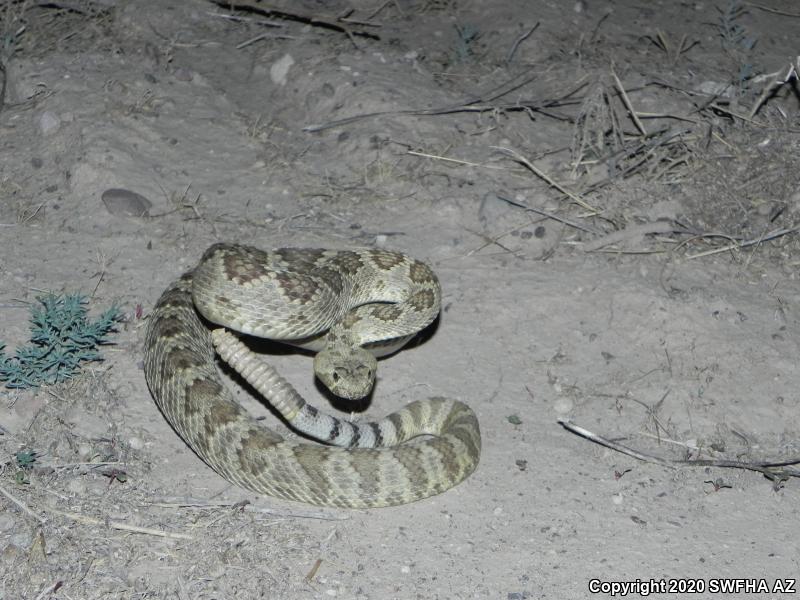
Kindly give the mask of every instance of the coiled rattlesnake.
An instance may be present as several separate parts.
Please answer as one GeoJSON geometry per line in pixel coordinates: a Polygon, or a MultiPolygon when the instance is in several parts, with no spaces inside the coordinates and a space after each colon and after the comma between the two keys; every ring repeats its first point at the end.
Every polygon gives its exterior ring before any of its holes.
{"type": "Polygon", "coordinates": [[[323,414],[305,402],[293,388],[270,367],[256,358],[237,338],[222,328],[210,332],[197,310],[210,321],[253,335],[280,340],[317,351],[314,365],[319,377],[337,394],[350,398],[366,395],[374,383],[375,357],[393,352],[431,322],[439,312],[439,282],[427,266],[402,254],[380,250],[336,251],[306,249],[284,249],[267,252],[240,245],[216,244],[207,250],[196,269],[182,276],[163,293],[150,316],[145,339],[145,376],[158,406],[175,430],[204,461],[229,481],[258,493],[325,506],[370,508],[408,503],[443,492],[469,476],[479,461],[481,439],[476,415],[465,403],[445,398],[418,400],[375,423],[354,423],[323,414]],[[287,440],[273,430],[260,426],[234,399],[222,383],[214,365],[214,345],[222,357],[268,399],[294,429],[333,446],[320,446],[287,440]],[[410,438],[428,436],[408,443],[410,438]]]}

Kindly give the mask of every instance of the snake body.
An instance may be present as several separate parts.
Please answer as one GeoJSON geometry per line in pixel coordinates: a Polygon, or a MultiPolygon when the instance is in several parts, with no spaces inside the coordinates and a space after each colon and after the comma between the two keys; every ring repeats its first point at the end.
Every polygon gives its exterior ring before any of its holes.
{"type": "Polygon", "coordinates": [[[261,494],[323,506],[367,508],[405,504],[443,492],[467,478],[478,465],[481,443],[478,421],[473,411],[461,401],[443,398],[417,400],[377,422],[354,423],[322,413],[305,402],[291,385],[223,328],[211,331],[199,313],[212,322],[246,333],[284,341],[317,351],[315,368],[321,365],[334,385],[344,381],[344,397],[355,397],[371,387],[375,368],[359,353],[379,356],[396,350],[439,314],[439,284],[429,267],[403,254],[381,250],[338,251],[309,249],[283,249],[267,252],[241,245],[217,244],[208,249],[197,267],[170,285],[157,302],[149,318],[145,339],[145,376],[158,407],[178,434],[207,464],[232,483],[261,494]],[[330,445],[301,444],[257,423],[234,399],[221,380],[215,365],[215,348],[222,358],[264,395],[294,429],[330,445]]]}

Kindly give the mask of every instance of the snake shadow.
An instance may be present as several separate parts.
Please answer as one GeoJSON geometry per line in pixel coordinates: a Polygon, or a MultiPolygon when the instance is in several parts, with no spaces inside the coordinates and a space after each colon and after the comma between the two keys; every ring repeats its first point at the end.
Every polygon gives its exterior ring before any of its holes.
{"type": "MultiPolygon", "coordinates": [[[[276,341],[241,334],[234,332],[240,340],[263,360],[268,362],[271,356],[280,356],[299,355],[313,357],[315,353],[276,341]]],[[[331,406],[338,411],[346,413],[362,413],[368,409],[376,392],[380,389],[381,378],[379,369],[374,388],[367,397],[357,400],[350,400],[341,398],[330,392],[318,378],[314,377],[314,384],[320,395],[326,399],[331,406]]],[[[228,377],[235,382],[268,408],[277,418],[286,423],[283,418],[262,395],[233,369],[223,361],[217,357],[217,366],[228,377]]],[[[440,322],[440,315],[427,327],[416,335],[405,345],[398,352],[422,345],[430,339],[438,329],[440,322]]],[[[319,409],[317,404],[306,397],[305,401],[319,409]]],[[[395,353],[379,358],[379,363],[395,353]]]]}

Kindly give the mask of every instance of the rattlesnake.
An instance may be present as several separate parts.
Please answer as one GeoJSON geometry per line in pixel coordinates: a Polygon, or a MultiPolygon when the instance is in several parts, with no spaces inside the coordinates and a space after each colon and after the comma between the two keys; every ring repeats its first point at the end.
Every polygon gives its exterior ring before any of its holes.
{"type": "Polygon", "coordinates": [[[437,316],[440,302],[439,281],[426,265],[400,253],[374,249],[343,251],[307,249],[281,249],[268,252],[241,245],[216,244],[207,250],[197,267],[173,283],[158,300],[150,316],[146,332],[144,370],[149,387],[162,413],[181,437],[209,466],[233,483],[261,494],[323,506],[366,508],[409,503],[445,491],[470,476],[479,461],[481,438],[476,414],[463,402],[439,397],[415,401],[376,423],[354,423],[327,415],[307,404],[289,384],[224,328],[211,332],[197,311],[208,320],[249,334],[276,339],[318,351],[314,361],[318,376],[337,394],[355,398],[367,394],[373,385],[376,356],[394,352],[437,316]],[[215,367],[214,346],[222,357],[262,394],[295,430],[337,447],[297,443],[257,423],[236,401],[224,386],[215,367]],[[354,346],[355,358],[349,355],[349,347],[354,346]],[[410,438],[422,435],[427,436],[407,443],[410,438]]]}

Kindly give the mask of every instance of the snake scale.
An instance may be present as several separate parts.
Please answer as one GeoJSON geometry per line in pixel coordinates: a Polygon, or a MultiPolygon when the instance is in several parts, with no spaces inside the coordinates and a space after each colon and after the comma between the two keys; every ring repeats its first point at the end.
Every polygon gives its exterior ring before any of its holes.
{"type": "Polygon", "coordinates": [[[208,321],[248,334],[275,339],[315,351],[316,374],[335,394],[353,399],[369,393],[375,377],[375,358],[395,351],[437,317],[440,307],[439,281],[427,265],[400,253],[374,249],[352,251],[305,249],[260,250],[236,244],[215,244],[206,251],[197,267],[177,280],[162,294],[150,315],[145,337],[144,372],[155,401],[170,424],[197,455],[228,481],[260,494],[322,506],[368,508],[407,504],[445,491],[467,478],[479,464],[481,441],[477,415],[461,401],[438,397],[415,401],[379,421],[355,423],[326,414],[307,404],[291,385],[226,329],[209,329],[208,321]],[[235,400],[220,378],[215,363],[215,351],[260,392],[295,430],[328,445],[299,443],[257,423],[235,400]]]}

